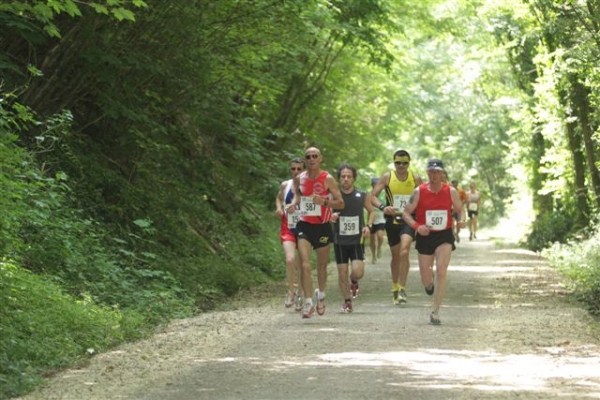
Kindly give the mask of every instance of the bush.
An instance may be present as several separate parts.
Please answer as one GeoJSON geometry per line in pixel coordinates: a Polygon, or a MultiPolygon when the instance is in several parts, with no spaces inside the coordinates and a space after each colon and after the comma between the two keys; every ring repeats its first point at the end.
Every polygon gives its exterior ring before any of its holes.
{"type": "Polygon", "coordinates": [[[571,233],[573,214],[563,210],[559,210],[554,212],[538,216],[533,223],[531,232],[526,239],[526,244],[528,249],[538,252],[556,242],[565,243],[571,233]]]}
{"type": "Polygon", "coordinates": [[[568,279],[576,297],[583,302],[588,310],[595,315],[600,315],[600,228],[596,233],[589,238],[578,242],[572,241],[566,244],[561,244],[557,243],[542,251],[543,256],[568,279]]]}
{"type": "Polygon", "coordinates": [[[43,373],[62,368],[82,360],[86,357],[125,341],[140,337],[148,327],[143,316],[134,312],[126,312],[97,305],[91,299],[77,300],[61,291],[59,287],[47,279],[10,263],[0,263],[0,398],[15,396],[31,390],[41,378],[43,373]]]}

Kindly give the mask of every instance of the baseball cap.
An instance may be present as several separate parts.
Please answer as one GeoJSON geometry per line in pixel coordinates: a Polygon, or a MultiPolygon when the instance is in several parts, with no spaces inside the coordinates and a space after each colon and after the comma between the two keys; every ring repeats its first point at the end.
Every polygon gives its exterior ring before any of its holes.
{"type": "Polygon", "coordinates": [[[438,159],[429,159],[427,165],[427,170],[439,170],[443,171],[444,170],[444,166],[442,160],[438,159]]]}

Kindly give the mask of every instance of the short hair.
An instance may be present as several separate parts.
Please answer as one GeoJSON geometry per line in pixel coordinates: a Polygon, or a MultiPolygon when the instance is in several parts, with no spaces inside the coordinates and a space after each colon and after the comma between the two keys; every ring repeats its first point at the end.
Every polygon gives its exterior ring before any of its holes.
{"type": "Polygon", "coordinates": [[[409,160],[411,159],[410,154],[405,150],[398,150],[394,153],[393,158],[394,158],[398,156],[405,156],[409,158],[409,160]]]}
{"type": "Polygon", "coordinates": [[[337,168],[337,176],[339,180],[341,175],[342,170],[347,169],[351,170],[351,171],[355,180],[357,176],[357,172],[356,168],[346,163],[342,164],[337,168]]]}
{"type": "Polygon", "coordinates": [[[306,167],[304,159],[303,159],[299,157],[295,157],[289,162],[291,163],[295,163],[302,164],[304,169],[306,167]]]}

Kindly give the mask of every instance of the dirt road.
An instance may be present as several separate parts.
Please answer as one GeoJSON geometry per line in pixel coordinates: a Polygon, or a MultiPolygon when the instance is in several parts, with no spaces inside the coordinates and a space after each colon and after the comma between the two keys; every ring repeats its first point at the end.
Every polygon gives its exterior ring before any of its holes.
{"type": "Polygon", "coordinates": [[[407,291],[410,302],[400,308],[391,303],[388,251],[376,264],[369,264],[353,314],[339,314],[341,300],[337,287],[337,270],[331,264],[326,314],[303,321],[298,313],[283,307],[284,286],[278,286],[279,292],[254,301],[230,304],[230,310],[209,313],[196,318],[176,322],[150,339],[97,356],[86,369],[67,371],[52,379],[47,387],[27,397],[32,399],[366,399],[406,398],[411,399],[573,399],[600,398],[600,342],[597,325],[576,303],[571,302],[553,273],[537,255],[518,248],[496,244],[497,240],[482,232],[479,239],[471,242],[464,238],[453,255],[445,304],[440,314],[443,324],[435,327],[427,323],[432,301],[422,290],[414,254],[407,291]]]}

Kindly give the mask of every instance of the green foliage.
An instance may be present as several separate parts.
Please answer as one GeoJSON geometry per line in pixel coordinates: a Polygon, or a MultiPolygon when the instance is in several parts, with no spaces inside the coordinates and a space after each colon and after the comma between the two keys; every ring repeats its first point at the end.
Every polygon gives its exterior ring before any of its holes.
{"type": "Polygon", "coordinates": [[[561,243],[565,243],[568,239],[572,231],[573,212],[568,208],[563,208],[551,213],[546,213],[536,218],[532,225],[531,231],[528,235],[526,241],[526,245],[528,249],[538,252],[556,242],[561,243]]]}
{"type": "Polygon", "coordinates": [[[596,229],[595,233],[588,238],[577,240],[572,240],[564,244],[556,243],[542,251],[542,255],[547,258],[554,267],[570,280],[570,284],[577,298],[582,301],[590,312],[595,315],[600,316],[600,230],[596,229]]]}
{"type": "Polygon", "coordinates": [[[0,398],[18,395],[32,389],[46,371],[63,368],[94,354],[103,351],[124,341],[139,338],[148,327],[142,315],[134,312],[126,312],[97,305],[89,297],[78,300],[66,294],[50,279],[36,275],[10,263],[0,262],[0,398]]]}

